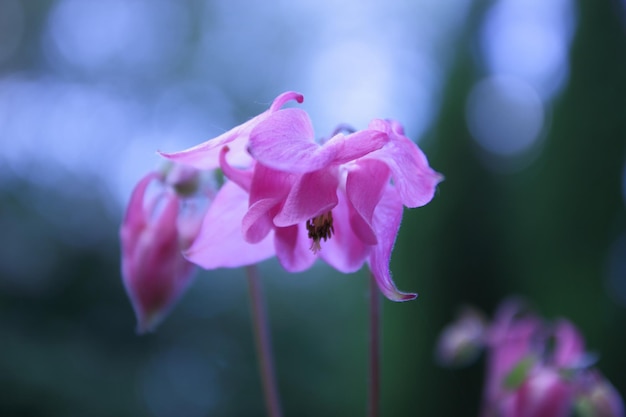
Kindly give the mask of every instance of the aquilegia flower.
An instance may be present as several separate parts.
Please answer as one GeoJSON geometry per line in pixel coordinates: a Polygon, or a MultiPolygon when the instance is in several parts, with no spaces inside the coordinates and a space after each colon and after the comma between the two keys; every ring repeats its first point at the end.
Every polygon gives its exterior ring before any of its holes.
{"type": "MultiPolygon", "coordinates": [[[[457,320],[457,324],[447,328],[442,336],[446,341],[440,341],[439,347],[445,346],[448,352],[464,352],[461,348],[470,341],[472,345],[481,344],[487,351],[487,368],[482,413],[482,417],[569,417],[574,411],[581,417],[593,416],[624,417],[622,398],[607,380],[593,367],[594,357],[585,351],[583,338],[572,323],[563,319],[550,323],[525,310],[519,301],[510,301],[503,304],[492,323],[479,332],[464,330],[463,326],[475,327],[477,322],[465,313],[457,320]],[[462,335],[472,335],[472,337],[450,337],[450,330],[462,335]],[[450,348],[451,341],[458,341],[458,348],[450,348]],[[481,334],[481,341],[473,336],[481,334]]],[[[451,363],[458,362],[453,357],[439,351],[437,356],[451,359],[451,363]]]]}
{"type": "Polygon", "coordinates": [[[403,206],[416,207],[426,204],[432,199],[435,188],[442,177],[430,168],[424,155],[414,143],[404,136],[401,126],[396,122],[374,120],[367,129],[348,134],[338,133],[320,145],[316,143],[311,122],[306,112],[299,109],[287,109],[269,116],[251,131],[249,149],[257,164],[253,174],[245,178],[226,165],[222,165],[225,175],[238,182],[250,191],[250,207],[243,221],[243,231],[247,241],[257,241],[272,230],[275,234],[277,258],[288,271],[298,271],[308,268],[318,256],[342,273],[355,272],[367,261],[382,293],[393,301],[403,301],[415,298],[416,294],[399,292],[392,280],[389,270],[389,261],[402,216],[403,206]]]}
{"type": "Polygon", "coordinates": [[[197,180],[198,172],[193,169],[177,167],[167,172],[151,172],[141,179],[133,191],[120,231],[123,282],[135,312],[138,323],[137,329],[139,333],[153,330],[161,321],[191,282],[195,266],[184,258],[181,251],[189,247],[198,233],[202,212],[192,207],[182,210],[182,196],[176,191],[177,187],[183,194],[197,180]],[[160,189],[156,195],[149,195],[147,191],[152,182],[156,182],[160,189]]]}

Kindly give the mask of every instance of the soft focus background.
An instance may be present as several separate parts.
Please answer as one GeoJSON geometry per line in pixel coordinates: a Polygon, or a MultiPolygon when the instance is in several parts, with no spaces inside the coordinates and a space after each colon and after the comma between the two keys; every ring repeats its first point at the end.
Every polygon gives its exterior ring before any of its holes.
{"type": "MultiPolygon", "coordinates": [[[[623,395],[626,391],[626,3],[619,0],[436,0],[348,1],[132,0],[0,0],[0,416],[253,416],[265,413],[251,331],[245,274],[237,269],[203,272],[156,334],[135,336],[135,319],[120,280],[118,229],[131,188],[144,173],[160,164],[154,150],[175,151],[205,140],[261,112],[283,90],[301,91],[320,137],[344,121],[362,129],[374,117],[398,118],[427,154],[432,166],[446,177],[431,205],[406,212],[391,263],[399,288],[421,293],[417,301],[401,304],[384,301],[382,416],[472,416],[478,413],[484,362],[461,370],[446,370],[434,363],[436,336],[462,305],[471,304],[490,314],[502,299],[513,294],[524,296],[540,313],[550,318],[569,317],[585,334],[589,349],[600,354],[598,366],[623,395]]],[[[322,264],[303,274],[287,275],[274,260],[261,264],[272,322],[278,377],[287,416],[365,415],[367,340],[367,271],[344,277],[322,264]]]]}

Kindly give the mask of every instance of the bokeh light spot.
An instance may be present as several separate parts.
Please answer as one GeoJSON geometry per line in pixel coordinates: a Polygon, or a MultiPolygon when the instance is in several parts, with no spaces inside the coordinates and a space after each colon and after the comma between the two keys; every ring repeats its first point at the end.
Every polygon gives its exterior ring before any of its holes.
{"type": "Polygon", "coordinates": [[[469,129],[473,137],[483,149],[494,155],[507,157],[516,156],[524,153],[535,145],[540,136],[544,122],[544,110],[542,102],[535,89],[528,84],[516,78],[499,76],[487,78],[481,81],[474,86],[467,101],[466,116],[469,129]]]}

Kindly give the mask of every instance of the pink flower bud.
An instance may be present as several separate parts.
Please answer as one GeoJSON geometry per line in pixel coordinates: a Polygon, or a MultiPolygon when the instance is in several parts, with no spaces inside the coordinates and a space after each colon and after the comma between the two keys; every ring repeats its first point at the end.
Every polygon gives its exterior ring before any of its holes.
{"type": "Polygon", "coordinates": [[[181,251],[187,248],[193,241],[199,229],[199,220],[189,216],[180,216],[180,197],[169,188],[164,188],[155,198],[146,198],[146,191],[153,180],[163,180],[158,173],[151,173],[140,180],[133,191],[120,232],[122,255],[122,274],[125,287],[135,311],[138,323],[137,330],[139,334],[153,330],[162,320],[190,283],[195,267],[183,257],[181,251]]]}

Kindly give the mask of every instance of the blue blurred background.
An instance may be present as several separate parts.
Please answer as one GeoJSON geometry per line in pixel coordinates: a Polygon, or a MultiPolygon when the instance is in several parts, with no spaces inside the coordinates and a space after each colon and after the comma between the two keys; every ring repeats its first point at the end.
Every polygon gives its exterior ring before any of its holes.
{"type": "MultiPolygon", "coordinates": [[[[328,135],[339,122],[362,128],[374,117],[398,119],[426,152],[433,168],[447,176],[431,205],[406,212],[391,264],[399,288],[421,293],[417,301],[402,304],[384,303],[382,416],[478,414],[483,373],[481,363],[460,371],[436,366],[433,351],[438,333],[463,304],[471,304],[490,314],[502,299],[513,294],[524,296],[545,317],[569,317],[585,334],[589,349],[601,354],[598,366],[622,394],[626,393],[626,3],[619,0],[430,0],[350,1],[133,0],[0,0],[0,416],[178,416],[263,415],[264,409],[251,330],[245,274],[237,269],[203,272],[156,334],[135,336],[135,320],[120,279],[118,229],[131,188],[142,175],[160,164],[154,150],[175,151],[203,141],[265,110],[273,98],[285,89],[302,92],[319,136],[328,135]]],[[[271,317],[278,377],[287,416],[364,415],[366,406],[367,348],[367,271],[344,277],[321,263],[304,274],[288,275],[273,260],[260,264],[271,317]]]]}

